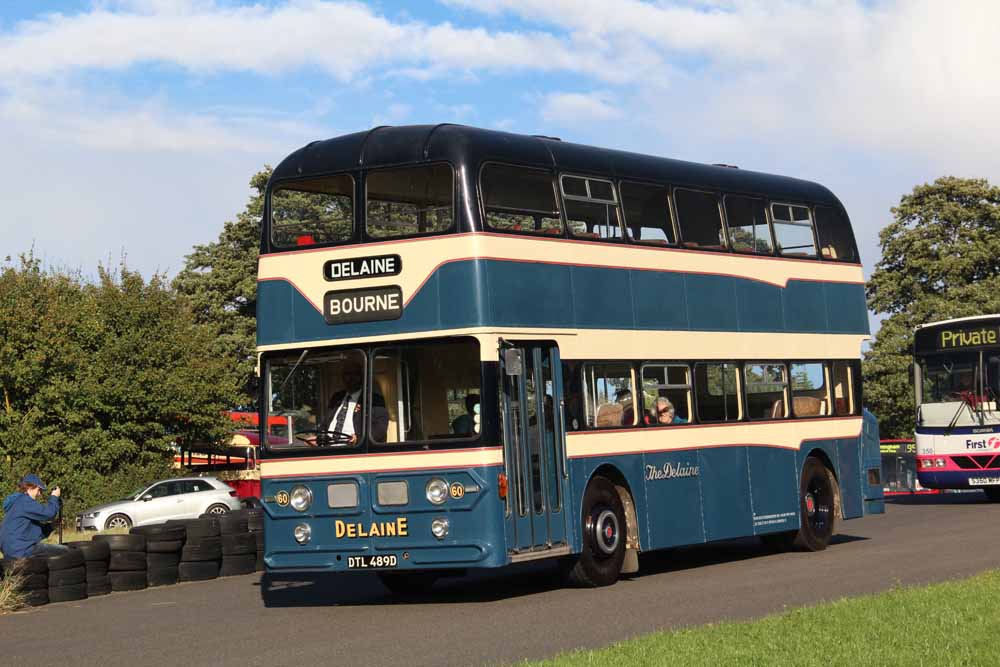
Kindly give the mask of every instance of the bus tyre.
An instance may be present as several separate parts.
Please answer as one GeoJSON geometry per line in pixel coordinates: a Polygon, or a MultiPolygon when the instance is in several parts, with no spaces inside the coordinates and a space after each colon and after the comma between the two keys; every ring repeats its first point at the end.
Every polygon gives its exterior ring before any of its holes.
{"type": "Polygon", "coordinates": [[[987,487],[983,489],[983,490],[989,502],[1000,502],[1000,487],[987,487]]]}
{"type": "Polygon", "coordinates": [[[433,572],[413,572],[409,573],[391,572],[378,572],[377,574],[382,584],[391,592],[395,594],[408,595],[427,593],[438,579],[438,574],[433,572]]]}
{"type": "Polygon", "coordinates": [[[626,538],[626,524],[623,506],[614,485],[604,477],[595,477],[589,484],[583,498],[582,519],[582,551],[566,573],[569,583],[582,587],[595,587],[611,585],[618,580],[625,554],[626,538]]]}
{"type": "Polygon", "coordinates": [[[795,547],[807,551],[822,551],[828,546],[835,529],[835,496],[834,481],[832,475],[825,465],[816,457],[808,457],[804,463],[800,487],[800,527],[793,542],[795,547]]]}

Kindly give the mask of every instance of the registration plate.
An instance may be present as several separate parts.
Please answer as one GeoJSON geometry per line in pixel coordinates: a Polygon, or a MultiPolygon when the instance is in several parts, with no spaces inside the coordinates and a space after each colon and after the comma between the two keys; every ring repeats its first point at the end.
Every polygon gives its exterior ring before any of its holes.
{"type": "Polygon", "coordinates": [[[1000,477],[970,477],[968,481],[970,486],[979,486],[996,485],[1000,485],[1000,477]]]}
{"type": "Polygon", "coordinates": [[[348,556],[348,569],[354,569],[383,568],[395,568],[398,562],[397,555],[393,554],[388,554],[384,555],[372,555],[348,556]]]}

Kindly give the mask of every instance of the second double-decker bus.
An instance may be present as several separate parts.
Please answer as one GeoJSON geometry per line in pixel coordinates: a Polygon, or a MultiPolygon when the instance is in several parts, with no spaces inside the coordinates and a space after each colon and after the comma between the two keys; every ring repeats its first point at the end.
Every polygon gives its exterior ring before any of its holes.
{"type": "Polygon", "coordinates": [[[1000,391],[1000,314],[939,321],[917,326],[914,337],[914,375],[917,407],[915,437],[917,449],[918,480],[923,487],[934,489],[983,489],[990,501],[1000,501],[1000,413],[997,408],[1000,391]]]}
{"type": "Polygon", "coordinates": [[[265,561],[269,572],[375,570],[393,591],[426,586],[444,574],[544,558],[559,559],[573,583],[605,586],[638,568],[638,552],[756,534],[777,547],[826,548],[839,520],[883,511],[877,424],[862,408],[859,348],[869,333],[862,272],[850,224],[841,203],[824,187],[801,180],[577,145],[550,138],[440,125],[380,128],[309,144],[277,165],[267,187],[259,266],[257,329],[261,380],[261,425],[277,415],[290,423],[287,443],[262,448],[262,497],[266,511],[265,561]]]}

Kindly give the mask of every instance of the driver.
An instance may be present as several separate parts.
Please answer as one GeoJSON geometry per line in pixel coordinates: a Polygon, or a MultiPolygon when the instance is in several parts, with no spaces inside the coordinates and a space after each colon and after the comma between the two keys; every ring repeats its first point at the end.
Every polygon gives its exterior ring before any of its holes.
{"type": "MultiPolygon", "coordinates": [[[[358,359],[347,359],[342,366],[341,375],[344,388],[331,396],[328,406],[329,421],[325,425],[328,432],[342,434],[343,442],[338,444],[356,445],[364,427],[363,400],[363,365],[358,359]]],[[[372,395],[372,437],[378,442],[385,442],[388,424],[388,413],[384,398],[375,390],[372,395]]],[[[309,444],[315,444],[315,438],[309,438],[309,444]]]]}

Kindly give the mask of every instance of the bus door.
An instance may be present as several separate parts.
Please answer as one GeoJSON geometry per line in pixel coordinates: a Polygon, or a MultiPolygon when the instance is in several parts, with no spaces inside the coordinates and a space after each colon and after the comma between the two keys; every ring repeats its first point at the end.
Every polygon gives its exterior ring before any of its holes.
{"type": "Polygon", "coordinates": [[[567,476],[565,453],[565,434],[561,406],[563,390],[558,348],[552,344],[534,344],[503,342],[501,350],[502,410],[506,474],[508,479],[507,512],[507,538],[513,561],[550,555],[567,548],[566,498],[567,476]]]}

